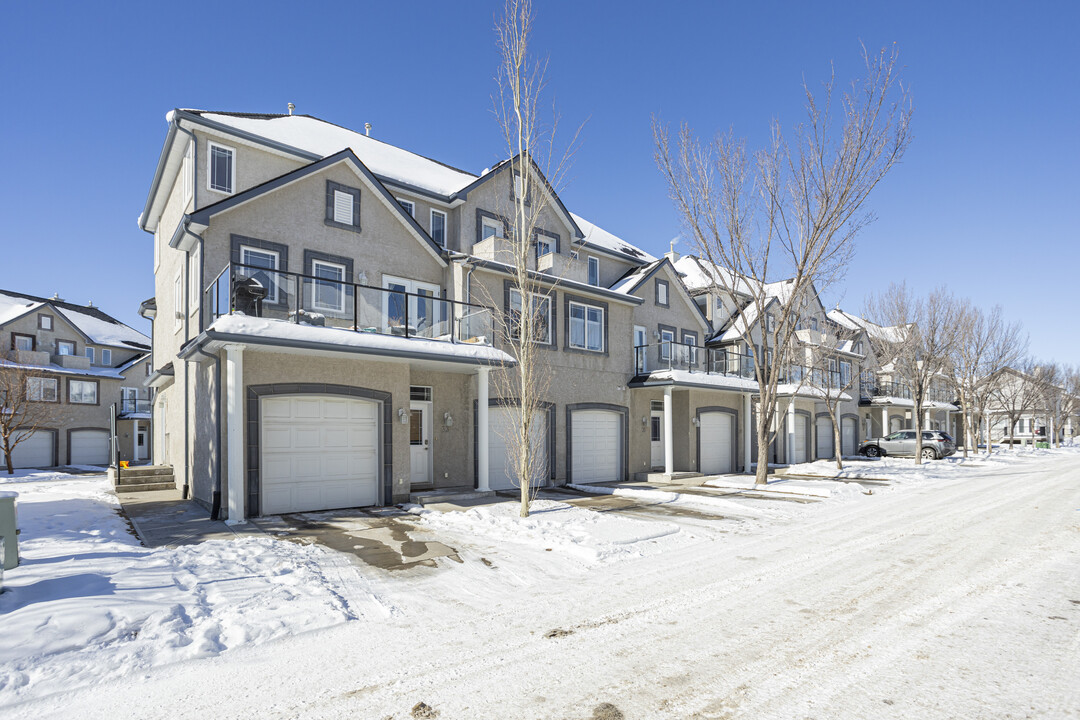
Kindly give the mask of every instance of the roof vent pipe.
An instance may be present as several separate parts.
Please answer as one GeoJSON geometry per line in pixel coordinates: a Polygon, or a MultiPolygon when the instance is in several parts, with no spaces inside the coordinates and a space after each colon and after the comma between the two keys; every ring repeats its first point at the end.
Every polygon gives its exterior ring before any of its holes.
{"type": "Polygon", "coordinates": [[[370,137],[371,133],[372,125],[370,122],[366,122],[365,125],[365,135],[370,137]]]}
{"type": "Polygon", "coordinates": [[[289,102],[287,106],[288,108],[288,113],[291,117],[295,108],[295,105],[291,102],[289,102]]]}
{"type": "Polygon", "coordinates": [[[49,299],[51,300],[60,302],[64,302],[64,299],[59,296],[58,292],[57,292],[49,299]]]}

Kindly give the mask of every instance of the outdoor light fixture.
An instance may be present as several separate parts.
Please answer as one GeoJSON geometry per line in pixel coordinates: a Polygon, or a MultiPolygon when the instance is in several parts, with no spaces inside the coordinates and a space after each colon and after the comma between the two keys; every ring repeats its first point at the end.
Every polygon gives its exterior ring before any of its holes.
{"type": "Polygon", "coordinates": [[[696,427],[700,427],[700,422],[698,417],[693,417],[691,420],[694,426],[696,427]]]}
{"type": "Polygon", "coordinates": [[[399,408],[398,413],[399,419],[402,425],[408,424],[409,421],[408,414],[404,408],[399,408]]]}
{"type": "Polygon", "coordinates": [[[642,424],[643,428],[647,427],[648,423],[648,419],[646,416],[642,416],[642,424]]]}
{"type": "Polygon", "coordinates": [[[449,412],[444,412],[444,424],[447,429],[451,428],[453,424],[453,419],[449,412]]]}

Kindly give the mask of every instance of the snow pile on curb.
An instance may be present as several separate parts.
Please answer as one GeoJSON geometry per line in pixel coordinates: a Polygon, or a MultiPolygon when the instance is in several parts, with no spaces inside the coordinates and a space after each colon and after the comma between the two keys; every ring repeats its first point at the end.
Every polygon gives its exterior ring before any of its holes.
{"type": "Polygon", "coordinates": [[[349,605],[346,575],[352,571],[322,549],[260,536],[208,541],[196,546],[147,549],[132,535],[103,476],[74,476],[57,473],[23,473],[16,483],[0,483],[17,491],[21,565],[5,573],[6,589],[0,598],[4,630],[0,638],[0,705],[35,695],[36,686],[69,688],[133,674],[157,665],[215,655],[235,647],[338,624],[354,618],[362,611],[349,605]]]}
{"type": "Polygon", "coordinates": [[[867,493],[866,488],[857,483],[845,482],[831,482],[827,480],[813,481],[807,481],[780,479],[772,481],[763,487],[755,485],[753,478],[748,478],[746,482],[742,482],[728,478],[719,478],[706,481],[703,486],[724,489],[733,489],[766,494],[778,494],[800,496],[821,499],[839,497],[850,497],[867,493]]]}
{"type": "Polygon", "coordinates": [[[588,564],[612,561],[629,557],[640,557],[659,549],[658,541],[672,539],[681,532],[677,524],[665,522],[651,522],[601,513],[556,501],[539,499],[532,502],[529,518],[520,518],[518,502],[505,502],[471,508],[466,511],[438,512],[411,503],[402,507],[433,529],[457,534],[473,541],[482,538],[500,545],[508,543],[531,546],[543,552],[550,548],[569,554],[588,564]]]}
{"type": "Polygon", "coordinates": [[[661,503],[703,507],[722,510],[728,515],[736,518],[741,517],[763,518],[772,517],[772,513],[756,508],[751,507],[722,498],[696,494],[674,492],[652,489],[630,488],[570,484],[566,487],[593,494],[605,494],[661,503]]]}

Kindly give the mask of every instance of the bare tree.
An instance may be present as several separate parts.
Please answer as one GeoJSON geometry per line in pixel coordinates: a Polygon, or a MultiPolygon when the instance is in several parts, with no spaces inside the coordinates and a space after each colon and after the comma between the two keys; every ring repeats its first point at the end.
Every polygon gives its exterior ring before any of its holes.
{"type": "Polygon", "coordinates": [[[495,321],[505,349],[513,358],[516,366],[492,374],[492,382],[499,394],[517,403],[506,408],[511,419],[503,437],[515,480],[520,489],[520,515],[527,518],[534,491],[541,484],[544,467],[536,456],[537,417],[541,415],[550,383],[550,363],[540,342],[555,329],[548,326],[556,276],[539,274],[538,230],[542,216],[554,205],[555,187],[562,182],[575,150],[580,127],[562,152],[556,150],[557,115],[548,116],[541,106],[547,63],[533,58],[529,45],[534,25],[531,0],[507,0],[504,14],[495,27],[500,58],[494,109],[509,158],[492,170],[506,177],[510,193],[503,193],[505,237],[495,239],[499,244],[494,258],[505,265],[511,277],[510,308],[505,310],[502,298],[487,298],[487,304],[497,309],[495,321]]]}
{"type": "Polygon", "coordinates": [[[1052,447],[1061,447],[1058,439],[1066,419],[1075,412],[1077,405],[1076,391],[1080,389],[1077,385],[1076,370],[1055,361],[1041,364],[1036,367],[1034,373],[1038,403],[1044,411],[1048,425],[1048,439],[1052,447]]]}
{"type": "Polygon", "coordinates": [[[48,377],[39,370],[0,360],[0,449],[6,460],[6,469],[9,475],[14,473],[13,453],[16,448],[42,428],[54,423],[59,411],[57,379],[48,377]]]}
{"type": "Polygon", "coordinates": [[[981,359],[982,368],[977,371],[981,380],[972,384],[971,393],[973,408],[984,432],[987,454],[992,454],[993,448],[991,433],[991,403],[996,386],[1004,380],[1004,371],[1019,362],[1026,354],[1028,346],[1028,338],[1019,322],[1010,323],[1005,320],[1000,306],[995,306],[980,327],[988,339],[986,349],[981,359]]]}
{"type": "Polygon", "coordinates": [[[1001,373],[991,391],[991,398],[995,406],[1007,418],[1009,447],[1015,449],[1015,428],[1020,419],[1033,409],[1037,396],[1036,383],[1034,379],[1034,365],[1030,358],[1025,357],[1001,373]]]}
{"type": "MultiPolygon", "coordinates": [[[[875,56],[863,52],[867,76],[854,82],[839,99],[841,123],[834,125],[835,75],[816,93],[804,83],[806,119],[794,128],[790,143],[777,121],[773,123],[771,146],[751,156],[731,132],[717,135],[711,143],[701,143],[685,122],[673,141],[667,128],[654,118],[655,156],[687,236],[704,259],[728,272],[717,273],[718,288],[731,305],[759,321],[741,323],[740,336],[752,353],[760,400],[756,432],[759,457],[767,457],[783,370],[793,361],[800,306],[815,286],[818,292],[842,278],[858,233],[873,217],[861,209],[872,190],[901,159],[910,142],[911,98],[898,78],[897,53],[884,51],[875,56]],[[778,321],[769,329],[760,327],[774,301],[778,321]],[[779,294],[767,282],[786,278],[786,286],[779,294]]],[[[764,485],[768,472],[767,463],[759,462],[755,482],[764,485]]]]}
{"type": "Polygon", "coordinates": [[[842,434],[840,406],[846,396],[854,390],[860,377],[860,370],[853,362],[857,356],[848,349],[860,332],[856,330],[850,330],[827,320],[820,331],[800,331],[800,336],[807,335],[807,347],[812,375],[810,383],[822,392],[818,400],[824,405],[832,423],[834,456],[838,470],[843,469],[842,456],[842,434]]]}
{"type": "Polygon", "coordinates": [[[881,346],[881,357],[890,359],[882,368],[905,383],[910,390],[914,404],[913,417],[916,434],[916,464],[922,463],[922,424],[925,404],[931,400],[932,390],[945,377],[958,335],[958,309],[954,298],[943,287],[933,291],[925,298],[914,296],[904,284],[892,284],[886,292],[871,299],[868,304],[868,314],[873,321],[888,330],[877,339],[881,346]]]}

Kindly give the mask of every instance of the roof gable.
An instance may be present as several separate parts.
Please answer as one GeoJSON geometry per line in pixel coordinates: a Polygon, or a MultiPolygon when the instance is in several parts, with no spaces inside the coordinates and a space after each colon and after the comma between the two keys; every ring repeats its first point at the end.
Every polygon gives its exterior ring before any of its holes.
{"type": "Polygon", "coordinates": [[[90,344],[132,349],[149,349],[149,338],[97,308],[70,303],[57,299],[49,299],[8,290],[0,290],[0,325],[6,324],[33,312],[48,310],[90,344]]]}

